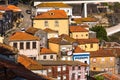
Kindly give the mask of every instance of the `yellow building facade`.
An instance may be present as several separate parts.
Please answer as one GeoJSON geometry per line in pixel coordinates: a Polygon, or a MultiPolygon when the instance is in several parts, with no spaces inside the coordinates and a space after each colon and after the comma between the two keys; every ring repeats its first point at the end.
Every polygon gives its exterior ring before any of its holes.
{"type": "Polygon", "coordinates": [[[114,73],[116,73],[116,71],[115,66],[116,68],[115,63],[116,62],[115,59],[116,61],[115,57],[97,57],[95,58],[90,58],[90,70],[93,71],[106,71],[114,73]]]}
{"type": "Polygon", "coordinates": [[[90,70],[93,71],[101,71],[110,72],[114,74],[118,74],[117,64],[115,63],[117,63],[117,59],[114,53],[113,54],[114,50],[110,49],[106,49],[100,48],[98,51],[90,52],[90,70]]]}
{"type": "Polygon", "coordinates": [[[72,34],[71,32],[71,37],[75,39],[88,39],[89,37],[89,33],[87,32],[73,32],[72,34]]]}
{"type": "Polygon", "coordinates": [[[50,11],[49,11],[43,14],[44,15],[39,15],[34,18],[33,21],[33,27],[42,29],[49,28],[53,30],[58,31],[59,35],[63,34],[67,34],[68,36],[69,32],[69,20],[65,12],[66,11],[60,10],[52,10],[50,11]]]}

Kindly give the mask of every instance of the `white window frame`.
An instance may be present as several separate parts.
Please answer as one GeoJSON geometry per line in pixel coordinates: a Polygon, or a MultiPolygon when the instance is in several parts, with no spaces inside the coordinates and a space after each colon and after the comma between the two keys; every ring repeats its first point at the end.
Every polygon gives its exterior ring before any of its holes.
{"type": "Polygon", "coordinates": [[[63,71],[66,71],[66,66],[65,65],[62,67],[63,71]]]}
{"type": "Polygon", "coordinates": [[[62,71],[61,70],[61,66],[58,66],[57,69],[58,72],[62,71]]]}

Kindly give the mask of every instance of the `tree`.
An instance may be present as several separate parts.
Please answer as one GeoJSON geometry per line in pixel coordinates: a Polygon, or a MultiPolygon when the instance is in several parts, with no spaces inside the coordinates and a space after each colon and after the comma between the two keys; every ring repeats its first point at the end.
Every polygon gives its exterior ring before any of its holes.
{"type": "Polygon", "coordinates": [[[102,76],[95,76],[95,79],[98,80],[104,80],[104,77],[102,76]]]}
{"type": "Polygon", "coordinates": [[[96,36],[101,42],[103,40],[108,41],[107,33],[104,27],[102,26],[96,26],[91,28],[90,29],[90,30],[96,32],[96,36]]]}

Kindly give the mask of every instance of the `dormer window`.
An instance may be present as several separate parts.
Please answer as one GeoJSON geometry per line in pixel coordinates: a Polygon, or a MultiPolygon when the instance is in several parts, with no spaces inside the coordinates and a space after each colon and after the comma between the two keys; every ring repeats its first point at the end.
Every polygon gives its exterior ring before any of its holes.
{"type": "Polygon", "coordinates": [[[52,12],[48,14],[53,15],[55,14],[52,12]]]}

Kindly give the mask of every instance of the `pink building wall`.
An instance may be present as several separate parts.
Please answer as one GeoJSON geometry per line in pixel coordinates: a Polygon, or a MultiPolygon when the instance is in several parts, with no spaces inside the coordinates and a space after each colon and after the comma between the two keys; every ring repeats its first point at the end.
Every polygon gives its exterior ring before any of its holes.
{"type": "Polygon", "coordinates": [[[74,80],[72,79],[77,80],[87,80],[85,76],[85,71],[86,73],[85,66],[80,66],[80,70],[78,67],[79,66],[74,66],[74,71],[73,69],[70,65],[69,70],[69,80],[74,80]],[[75,74],[74,78],[73,79],[73,75],[71,74],[75,74]],[[78,78],[79,74],[80,72],[80,78],[78,78]]]}

